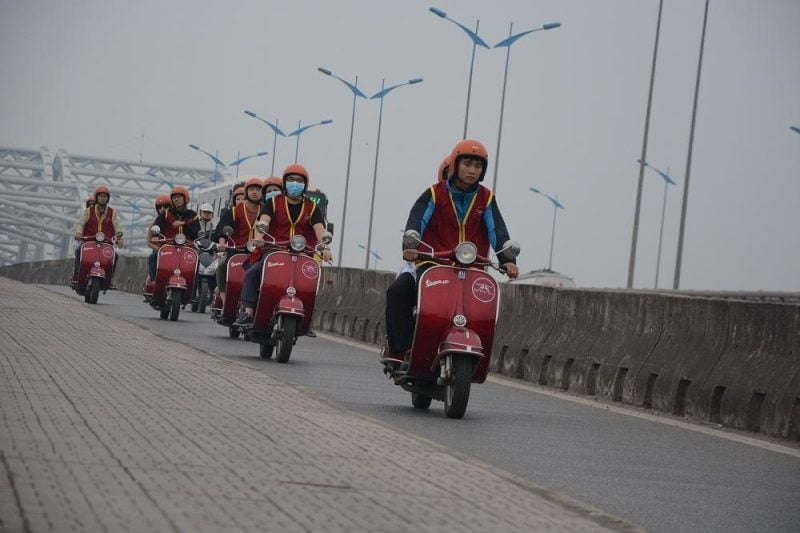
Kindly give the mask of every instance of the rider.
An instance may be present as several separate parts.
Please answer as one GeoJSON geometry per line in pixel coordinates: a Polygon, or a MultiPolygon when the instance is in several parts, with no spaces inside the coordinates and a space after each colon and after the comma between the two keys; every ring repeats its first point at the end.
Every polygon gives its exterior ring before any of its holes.
{"type": "Polygon", "coordinates": [[[436,181],[446,181],[448,178],[449,171],[452,164],[452,159],[451,154],[448,154],[442,161],[439,166],[437,173],[436,181]]]}
{"type": "MultiPolygon", "coordinates": [[[[462,241],[469,240],[477,246],[479,255],[488,256],[490,246],[496,250],[509,239],[508,231],[492,191],[479,183],[484,179],[488,163],[488,152],[480,142],[473,140],[465,140],[456,144],[450,156],[452,163],[447,180],[441,180],[421,194],[411,209],[405,231],[413,230],[421,233],[421,240],[437,250],[453,249],[462,241]]],[[[386,328],[388,340],[388,351],[384,357],[402,362],[412,343],[414,330],[413,309],[417,302],[416,279],[409,275],[400,275],[387,290],[386,315],[386,328]]],[[[519,271],[514,259],[502,253],[497,257],[510,278],[517,278],[519,271]]],[[[419,259],[415,250],[403,250],[403,259],[407,261],[417,261],[417,274],[436,263],[419,259]]]]}
{"type": "Polygon", "coordinates": [[[264,183],[264,202],[270,199],[283,193],[283,180],[279,177],[275,176],[271,176],[266,179],[264,183]]]}
{"type": "MultiPolygon", "coordinates": [[[[309,173],[303,165],[291,164],[284,169],[282,181],[284,194],[271,198],[264,206],[260,219],[270,225],[270,234],[278,241],[285,241],[297,234],[304,236],[308,245],[314,247],[321,241],[325,231],[325,221],[316,204],[303,194],[308,190],[310,179],[309,173]]],[[[242,302],[245,308],[244,313],[237,319],[236,324],[242,326],[252,324],[256,305],[264,258],[268,255],[263,253],[263,235],[256,230],[256,243],[259,248],[260,256],[249,268],[246,274],[242,294],[242,302]]],[[[323,260],[330,261],[332,257],[329,246],[325,245],[323,249],[323,260]]]]}
{"type": "MultiPolygon", "coordinates": [[[[157,252],[161,245],[151,241],[159,239],[153,235],[151,229],[152,225],[147,229],[146,239],[146,244],[152,251],[148,259],[148,271],[151,281],[155,281],[156,272],[157,252]]],[[[155,201],[155,206],[157,217],[166,213],[171,204],[170,196],[165,194],[158,196],[155,201]]],[[[153,223],[155,225],[155,219],[153,223]]]]}
{"type": "MultiPolygon", "coordinates": [[[[250,239],[254,238],[255,230],[255,225],[263,211],[263,182],[260,178],[252,177],[245,182],[244,191],[245,200],[223,214],[213,235],[218,241],[217,249],[222,252],[227,251],[228,241],[222,232],[222,228],[228,226],[232,228],[233,232],[230,237],[237,248],[244,247],[250,239]]],[[[225,260],[219,264],[216,273],[216,280],[219,294],[221,298],[225,298],[227,275],[227,267],[230,257],[238,252],[234,250],[228,250],[225,260]]]]}
{"type": "MultiPolygon", "coordinates": [[[[86,208],[82,213],[77,223],[75,238],[81,240],[85,235],[92,236],[99,232],[104,233],[107,239],[121,232],[122,228],[116,211],[108,205],[110,198],[110,188],[104,185],[98,185],[94,192],[95,205],[86,208]]],[[[78,271],[80,264],[80,254],[82,245],[75,248],[75,259],[72,284],[76,284],[78,271]]],[[[117,242],[120,247],[124,245],[124,239],[120,236],[117,242]]],[[[111,275],[113,278],[113,266],[111,275]]]]}
{"type": "Polygon", "coordinates": [[[85,203],[85,207],[88,208],[92,207],[96,204],[96,200],[94,194],[89,194],[86,199],[85,203]]]}
{"type": "MultiPolygon", "coordinates": [[[[155,241],[170,240],[180,233],[185,234],[188,240],[195,240],[199,231],[199,217],[194,211],[187,208],[190,198],[190,194],[187,188],[183,186],[174,186],[169,195],[170,203],[159,214],[153,224],[159,226],[161,235],[155,237],[155,241]]],[[[152,281],[156,277],[157,251],[163,243],[158,241],[154,248],[155,253],[151,255],[149,263],[149,271],[152,281]]]]}
{"type": "Polygon", "coordinates": [[[200,230],[208,235],[210,235],[214,228],[213,221],[214,214],[212,205],[206,202],[200,206],[199,219],[199,224],[200,230]]]}

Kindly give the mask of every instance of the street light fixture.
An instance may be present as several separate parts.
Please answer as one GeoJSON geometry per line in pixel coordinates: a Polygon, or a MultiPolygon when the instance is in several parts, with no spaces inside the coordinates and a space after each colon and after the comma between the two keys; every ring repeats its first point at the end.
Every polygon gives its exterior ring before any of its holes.
{"type": "Polygon", "coordinates": [[[542,192],[536,188],[531,187],[528,189],[537,194],[541,195],[545,197],[553,204],[554,210],[552,227],[550,248],[548,268],[549,271],[552,271],[552,261],[554,242],[555,229],[557,212],[558,209],[566,209],[559,201],[557,196],[557,194],[555,198],[547,194],[542,192]]]}
{"type": "Polygon", "coordinates": [[[218,174],[218,167],[220,166],[227,167],[218,157],[218,150],[216,155],[212,154],[205,150],[194,144],[189,144],[188,146],[193,149],[205,154],[215,163],[214,173],[211,178],[211,183],[216,183],[218,174]]]}
{"type": "Polygon", "coordinates": [[[286,135],[278,126],[278,122],[277,118],[274,124],[260,117],[253,111],[245,110],[244,113],[249,116],[255,118],[269,126],[273,132],[274,136],[273,143],[273,149],[272,153],[273,155],[270,176],[276,175],[274,169],[275,165],[276,148],[277,138],[278,135],[285,137],[286,135]]]}
{"type": "Polygon", "coordinates": [[[244,157],[240,157],[240,152],[237,152],[237,159],[229,164],[228,166],[236,166],[236,178],[240,177],[239,176],[239,166],[244,162],[252,158],[268,155],[268,151],[259,152],[244,157]]]}
{"type": "MultiPolygon", "coordinates": [[[[422,82],[423,78],[415,78],[403,83],[388,87],[385,87],[385,79],[382,79],[381,90],[369,99],[380,98],[380,106],[378,128],[372,190],[369,222],[368,231],[367,249],[371,249],[371,243],[373,222],[375,197],[379,155],[381,133],[382,121],[383,101],[384,97],[392,91],[403,86],[416,84],[422,82]]],[[[365,261],[365,270],[369,269],[369,254],[367,251],[365,261]]]]}
{"type": "Polygon", "coordinates": [[[513,21],[509,28],[509,37],[496,44],[493,48],[503,47],[507,48],[503,86],[501,102],[500,119],[499,123],[497,147],[495,155],[495,163],[492,189],[496,195],[497,190],[496,187],[500,158],[501,140],[504,112],[504,107],[509,65],[510,52],[511,46],[518,40],[525,35],[539,31],[555,29],[561,26],[560,22],[547,23],[538,28],[512,35],[513,21]]]}
{"type": "Polygon", "coordinates": [[[799,128],[796,126],[790,126],[790,129],[794,131],[799,134],[800,134],[800,128],[799,128]]]}
{"type": "Polygon", "coordinates": [[[661,222],[660,226],[658,248],[654,288],[657,289],[658,287],[662,247],[663,233],[668,186],[677,184],[668,174],[670,170],[668,166],[666,173],[654,167],[645,161],[637,160],[637,162],[644,167],[648,167],[660,175],[664,181],[664,192],[662,206],[661,222]]]}
{"type": "Polygon", "coordinates": [[[365,94],[357,88],[358,80],[357,75],[353,84],[335,75],[328,69],[320,67],[317,69],[324,74],[340,81],[349,88],[353,95],[353,103],[351,121],[347,161],[343,208],[342,215],[340,233],[340,243],[339,248],[340,252],[338,255],[337,266],[341,268],[344,246],[344,241],[346,214],[349,186],[349,181],[351,165],[351,159],[354,129],[354,123],[357,98],[367,98],[365,94]]]}
{"type": "Polygon", "coordinates": [[[456,25],[464,31],[471,40],[473,44],[469,75],[466,106],[463,135],[463,139],[467,139],[467,132],[471,93],[475,55],[477,46],[481,46],[487,49],[491,48],[478,36],[477,32],[479,28],[479,20],[476,21],[475,31],[471,30],[460,23],[448,17],[445,12],[432,6],[429,10],[438,16],[456,25]]]}
{"type": "Polygon", "coordinates": [[[299,149],[300,135],[307,130],[316,126],[329,124],[333,122],[333,120],[328,119],[322,121],[301,127],[301,121],[298,121],[298,128],[292,132],[287,135],[289,137],[296,136],[296,143],[295,164],[298,160],[299,149]]]}
{"type": "MultiPolygon", "coordinates": [[[[378,260],[382,260],[382,258],[379,254],[377,250],[369,250],[369,255],[371,255],[375,258],[375,262],[374,269],[377,270],[377,264],[378,260]]],[[[367,248],[362,244],[358,244],[357,246],[362,249],[367,250],[367,248]]]]}

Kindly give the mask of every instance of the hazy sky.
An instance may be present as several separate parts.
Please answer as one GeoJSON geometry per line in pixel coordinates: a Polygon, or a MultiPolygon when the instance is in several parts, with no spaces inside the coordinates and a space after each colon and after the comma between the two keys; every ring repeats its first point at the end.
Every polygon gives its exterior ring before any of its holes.
{"type": "MultiPolygon", "coordinates": [[[[382,268],[399,266],[400,232],[413,201],[433,180],[437,166],[462,133],[471,42],[459,28],[427,11],[433,5],[470,27],[480,18],[480,35],[492,46],[507,36],[511,20],[517,33],[556,20],[562,28],[525,36],[512,46],[498,190],[499,204],[514,237],[522,243],[521,268],[526,271],[547,266],[552,216],[551,204],[528,190],[531,185],[560,198],[566,207],[558,216],[553,269],[573,276],[580,286],[613,287],[625,286],[658,0],[446,1],[238,1],[0,0],[0,145],[33,149],[43,145],[85,155],[138,159],[141,131],[145,129],[144,160],[205,167],[208,158],[186,146],[193,142],[228,159],[273,147],[269,128],[242,113],[246,107],[280,123],[284,130],[331,117],[335,123],[307,131],[301,138],[300,161],[310,169],[313,185],[329,193],[331,220],[338,225],[341,215],[352,97],[347,87],[315,70],[323,65],[374,95],[384,76],[388,85],[422,76],[424,83],[398,89],[385,98],[373,245],[383,256],[382,268]]],[[[800,290],[800,135],[788,129],[800,122],[800,9],[798,0],[711,0],[693,160],[681,288],[800,290]]],[[[669,170],[679,185],[669,191],[660,284],[671,288],[704,1],[665,0],[648,154],[651,164],[669,170]]],[[[372,180],[379,101],[358,101],[346,237],[345,266],[362,266],[372,180]]],[[[505,49],[477,50],[469,136],[484,141],[490,153],[489,186],[495,160],[505,49]]],[[[658,174],[646,172],[635,286],[653,287],[663,184],[658,174]]],[[[278,139],[276,170],[293,161],[294,141],[278,139]]],[[[242,173],[267,173],[272,156],[243,164],[242,173]]]]}

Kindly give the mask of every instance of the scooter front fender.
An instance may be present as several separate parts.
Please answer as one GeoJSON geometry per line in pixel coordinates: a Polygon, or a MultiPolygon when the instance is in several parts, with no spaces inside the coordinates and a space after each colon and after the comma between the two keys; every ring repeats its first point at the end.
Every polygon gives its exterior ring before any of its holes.
{"type": "Polygon", "coordinates": [[[279,300],[275,308],[275,314],[289,314],[304,317],[305,315],[304,303],[298,298],[296,296],[284,295],[279,300]]]}
{"type": "Polygon", "coordinates": [[[438,347],[437,354],[432,363],[431,370],[433,371],[438,368],[440,360],[450,354],[456,353],[474,358],[476,363],[485,357],[484,350],[480,336],[470,329],[461,327],[451,327],[446,332],[438,347]]]}
{"type": "Polygon", "coordinates": [[[104,269],[100,267],[92,267],[92,268],[89,273],[88,277],[90,278],[94,277],[102,279],[105,279],[106,275],[106,273],[104,269]]]}
{"type": "Polygon", "coordinates": [[[187,283],[186,279],[182,276],[178,276],[172,275],[169,279],[166,286],[167,289],[173,288],[177,288],[186,289],[187,287],[187,283]]]}

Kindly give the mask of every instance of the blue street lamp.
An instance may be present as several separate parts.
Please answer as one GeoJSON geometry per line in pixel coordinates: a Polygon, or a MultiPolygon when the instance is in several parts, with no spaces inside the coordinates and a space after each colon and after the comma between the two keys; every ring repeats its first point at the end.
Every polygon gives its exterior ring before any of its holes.
{"type": "Polygon", "coordinates": [[[509,37],[496,44],[493,48],[503,47],[507,48],[503,86],[501,102],[500,119],[499,123],[497,147],[495,155],[495,163],[492,189],[496,195],[497,190],[496,186],[500,159],[501,140],[504,112],[504,106],[509,66],[510,50],[512,45],[523,36],[539,31],[554,29],[561,26],[560,22],[548,23],[537,28],[512,35],[513,21],[509,28],[509,37]]]}
{"type": "Polygon", "coordinates": [[[301,134],[307,130],[316,126],[329,124],[333,122],[333,120],[328,119],[322,121],[301,127],[301,121],[298,121],[298,129],[288,134],[289,137],[296,136],[296,143],[295,164],[298,160],[300,138],[301,134]]]}
{"type": "Polygon", "coordinates": [[[275,161],[277,142],[277,136],[279,135],[285,137],[286,135],[278,126],[278,122],[277,118],[274,124],[260,117],[253,111],[245,110],[244,113],[249,116],[254,118],[264,123],[272,129],[274,135],[272,156],[273,154],[270,176],[275,176],[274,166],[275,168],[275,161]]]}
{"type": "Polygon", "coordinates": [[[249,155],[244,157],[240,157],[240,152],[237,151],[237,159],[227,165],[230,166],[236,166],[236,179],[239,175],[239,166],[244,162],[252,158],[264,156],[268,154],[268,152],[264,151],[249,155]]]}
{"type": "Polygon", "coordinates": [[[646,167],[651,169],[660,175],[664,181],[664,192],[662,206],[661,222],[660,226],[658,248],[656,270],[654,288],[657,289],[659,277],[662,246],[663,233],[668,186],[677,184],[668,174],[669,168],[668,166],[666,173],[654,167],[645,161],[637,160],[637,162],[646,167]]]}
{"type": "MultiPolygon", "coordinates": [[[[388,87],[385,87],[385,79],[382,79],[381,90],[369,99],[380,99],[380,107],[375,159],[371,199],[370,213],[368,231],[368,237],[366,249],[371,249],[371,243],[373,223],[374,207],[378,166],[382,119],[383,103],[384,97],[392,91],[403,86],[416,84],[422,82],[423,78],[415,78],[403,83],[388,87]]],[[[366,253],[365,264],[365,270],[369,269],[369,253],[366,253]]]]}
{"type": "MultiPolygon", "coordinates": [[[[377,270],[377,266],[378,260],[382,260],[382,258],[379,254],[377,250],[369,250],[369,254],[373,256],[375,258],[375,262],[374,269],[377,270]]],[[[362,244],[358,244],[357,246],[362,249],[367,250],[367,248],[362,244]]]]}
{"type": "Polygon", "coordinates": [[[319,67],[319,71],[340,81],[349,88],[353,95],[353,102],[350,133],[348,150],[344,196],[342,219],[341,220],[339,253],[337,263],[338,268],[342,266],[342,262],[346,214],[349,186],[349,181],[351,165],[351,159],[354,130],[354,122],[357,98],[362,98],[366,99],[366,95],[357,87],[358,79],[357,75],[353,84],[337,76],[327,69],[319,67]]]}
{"type": "Polygon", "coordinates": [[[566,208],[559,201],[557,195],[555,198],[549,195],[542,192],[538,189],[531,187],[530,186],[529,190],[545,197],[553,204],[554,210],[551,237],[550,250],[549,257],[548,270],[552,270],[552,258],[553,254],[554,240],[556,220],[557,210],[566,208]]]}
{"type": "Polygon", "coordinates": [[[790,126],[790,129],[794,131],[799,134],[800,134],[800,128],[799,128],[796,126],[790,126]]]}
{"type": "Polygon", "coordinates": [[[205,154],[215,163],[214,173],[211,178],[212,183],[219,181],[218,175],[218,167],[220,166],[227,167],[218,157],[218,151],[216,152],[217,156],[205,150],[194,144],[189,144],[188,146],[193,149],[205,154]]]}
{"type": "Polygon", "coordinates": [[[467,133],[469,112],[475,55],[477,46],[481,46],[487,49],[491,48],[478,36],[477,32],[479,28],[479,20],[476,21],[475,32],[469,29],[460,23],[448,17],[446,12],[431,6],[430,11],[440,17],[451,22],[463,30],[471,40],[473,44],[470,66],[466,106],[464,126],[463,139],[467,139],[467,133]]]}

